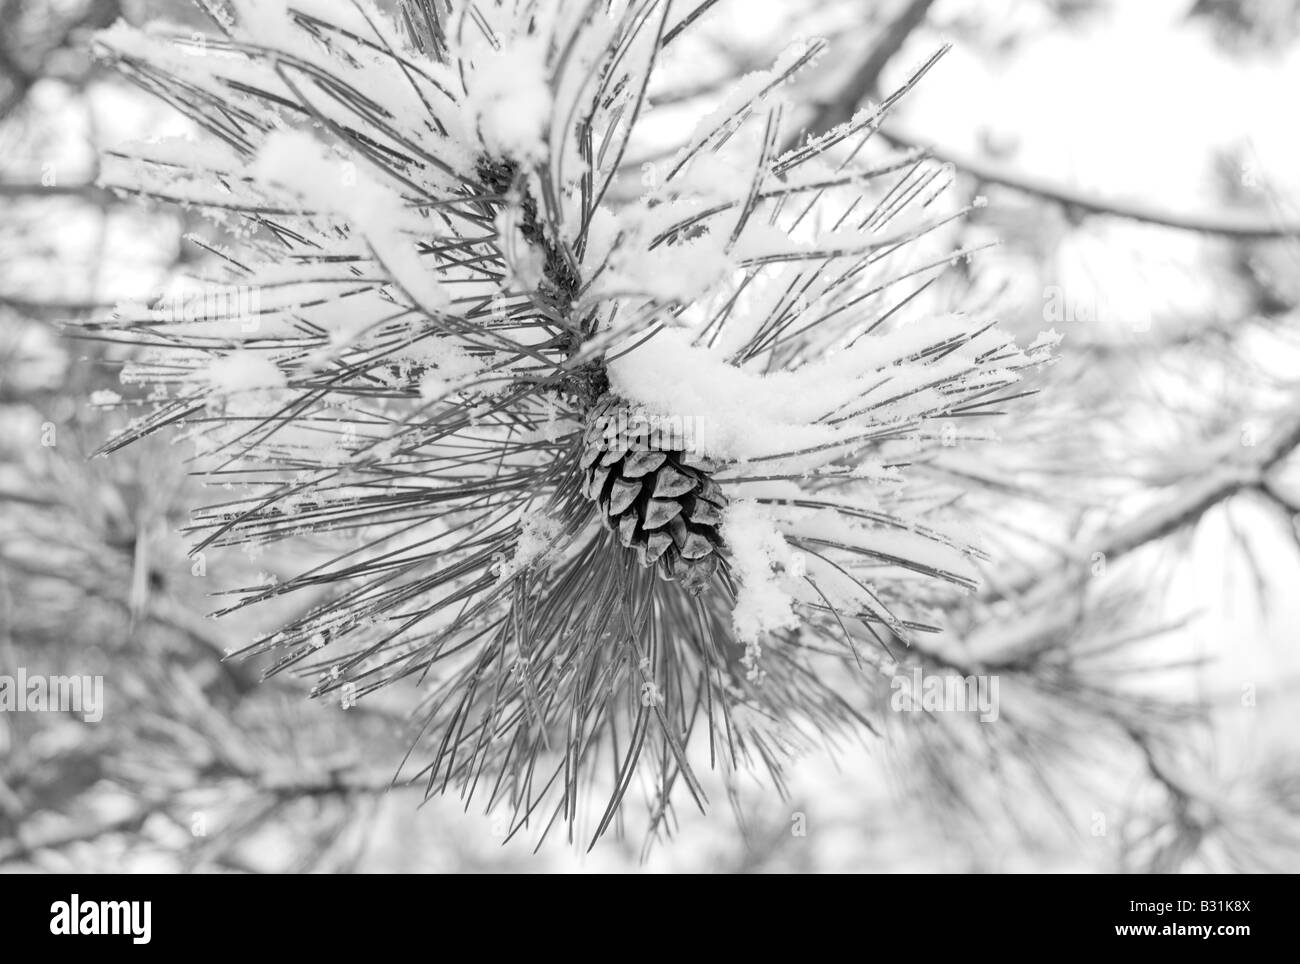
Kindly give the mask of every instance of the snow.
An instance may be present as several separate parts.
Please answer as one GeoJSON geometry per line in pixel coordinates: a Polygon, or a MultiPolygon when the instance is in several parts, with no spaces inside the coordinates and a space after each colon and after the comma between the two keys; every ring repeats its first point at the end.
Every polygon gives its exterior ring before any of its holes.
{"type": "MultiPolygon", "coordinates": [[[[816,610],[883,619],[901,596],[922,610],[931,590],[912,592],[921,572],[961,588],[975,580],[971,549],[940,523],[953,497],[905,462],[926,462],[938,447],[936,419],[1016,381],[1032,361],[983,319],[926,310],[878,323],[893,302],[869,300],[922,258],[949,255],[941,205],[893,212],[868,224],[834,214],[881,186],[868,166],[837,168],[829,157],[774,171],[769,153],[791,130],[764,131],[784,95],[782,79],[809,47],[794,43],[771,70],[749,74],[697,123],[680,152],[648,168],[641,196],[584,212],[579,206],[613,178],[654,36],[650,28],[621,48],[607,43],[628,7],[483,5],[451,32],[451,63],[403,65],[336,30],[302,30],[292,13],[319,14],[382,46],[398,38],[369,4],[237,0],[241,29],[218,57],[192,57],[165,34],[107,33],[100,42],[159,63],[201,94],[232,102],[259,121],[224,129],[236,145],[212,150],[184,140],[150,142],[106,175],[106,181],[213,210],[240,240],[222,252],[236,282],[258,293],[254,318],[181,310],[154,320],[188,347],[142,357],[130,375],[184,393],[206,385],[209,417],[193,437],[214,454],[237,440],[259,464],[320,472],[281,504],[286,511],[378,519],[375,530],[418,510],[409,490],[451,491],[381,559],[385,571],[431,564],[453,568],[469,552],[496,539],[494,575],[505,581],[589,545],[593,531],[575,533],[534,507],[562,504],[555,461],[582,429],[582,403],[553,389],[566,351],[560,338],[574,318],[592,318],[612,390],[630,404],[682,424],[689,447],[725,462],[716,477],[730,498],[720,530],[738,593],[730,617],[751,684],[762,684],[764,646],[816,610]],[[546,252],[521,230],[534,205],[550,243],[573,242],[584,225],[580,290],[565,319],[541,324],[546,252]],[[519,176],[494,209],[484,206],[475,166],[485,157],[515,163],[519,176]],[[578,111],[595,98],[601,105],[591,122],[593,159],[578,150],[578,111]],[[232,83],[305,105],[296,113],[232,91],[232,83]],[[453,493],[464,480],[491,510],[486,519],[453,493]],[[265,437],[244,441],[248,416],[266,419],[265,437]],[[339,80],[338,91],[307,81],[315,68],[339,80]],[[526,491],[487,484],[518,472],[526,491]],[[895,255],[887,249],[924,232],[926,240],[895,255]],[[813,217],[798,214],[814,198],[827,202],[813,217]],[[462,531],[473,541],[429,542],[462,531]],[[580,41],[568,50],[564,41],[582,22],[580,41]],[[293,419],[267,418],[299,404],[293,419]],[[376,493],[399,493],[389,508],[376,493]]],[[[459,593],[474,576],[470,572],[438,589],[459,593]]],[[[1055,344],[1051,333],[1033,343],[1035,352],[1055,344]]]]}
{"type": "Polygon", "coordinates": [[[836,389],[810,394],[803,390],[814,387],[788,371],[767,375],[731,366],[716,350],[692,344],[688,332],[666,330],[609,364],[611,384],[621,396],[648,406],[660,414],[684,416],[701,422],[708,430],[703,432],[703,453],[727,459],[742,459],[805,448],[835,439],[837,433],[831,428],[816,423],[844,397],[826,397],[836,389]]]}
{"type": "Polygon", "coordinates": [[[522,162],[534,163],[544,158],[551,113],[551,97],[546,61],[546,37],[516,37],[508,47],[498,51],[485,44],[472,53],[472,67],[466,79],[467,95],[464,104],[484,145],[493,156],[513,158],[522,162]]]}
{"type": "Polygon", "coordinates": [[[790,572],[794,567],[794,554],[780,531],[770,510],[752,501],[735,501],[726,509],[722,526],[733,571],[739,584],[732,620],[738,640],[749,645],[757,644],[764,635],[773,631],[798,626],[799,619],[794,607],[795,599],[790,572]]]}
{"type": "Polygon", "coordinates": [[[450,301],[433,272],[421,259],[412,236],[413,229],[428,230],[428,226],[413,216],[395,185],[385,183],[372,173],[367,163],[350,156],[332,155],[318,139],[303,131],[278,131],[269,136],[259,152],[253,168],[253,177],[297,194],[317,211],[338,215],[358,230],[385,269],[422,310],[435,313],[446,309],[450,301]]]}
{"type": "Polygon", "coordinates": [[[213,360],[206,371],[207,378],[212,390],[223,395],[262,389],[285,387],[286,381],[285,375],[269,357],[249,350],[238,350],[213,360]]]}
{"type": "Polygon", "coordinates": [[[799,367],[771,372],[732,364],[719,347],[694,344],[689,331],[665,329],[609,363],[610,382],[620,394],[661,414],[689,418],[700,424],[701,452],[730,460],[771,459],[805,452],[801,462],[804,472],[844,454],[842,446],[883,425],[940,414],[957,404],[962,389],[1011,384],[1020,376],[1013,368],[980,369],[977,357],[1007,343],[1006,335],[992,330],[976,336],[933,363],[918,357],[924,348],[966,335],[974,323],[950,314],[886,334],[861,339],[855,344],[799,367]]]}
{"type": "Polygon", "coordinates": [[[467,353],[452,346],[443,346],[438,349],[435,360],[431,362],[433,368],[421,377],[418,388],[420,396],[428,401],[438,400],[470,383],[482,368],[481,363],[467,353]]]}
{"type": "Polygon", "coordinates": [[[700,150],[724,133],[735,129],[737,117],[745,115],[756,108],[775,88],[783,75],[792,70],[806,51],[799,45],[793,45],[781,53],[772,68],[747,73],[734,84],[715,107],[701,118],[670,165],[671,175],[700,150]]]}
{"type": "Polygon", "coordinates": [[[503,581],[531,566],[538,564],[550,553],[558,551],[561,538],[564,533],[564,527],[560,521],[539,513],[528,516],[520,525],[514,553],[509,560],[499,567],[499,578],[503,581]]]}

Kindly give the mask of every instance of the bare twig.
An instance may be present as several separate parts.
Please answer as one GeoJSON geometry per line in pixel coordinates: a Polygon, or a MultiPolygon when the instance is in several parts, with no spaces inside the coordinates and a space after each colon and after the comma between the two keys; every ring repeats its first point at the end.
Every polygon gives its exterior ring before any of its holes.
{"type": "MultiPolygon", "coordinates": [[[[1300,237],[1300,224],[1277,219],[1263,220],[1254,215],[1225,212],[1183,213],[1170,211],[1154,205],[1097,195],[942,147],[892,126],[880,131],[883,138],[899,147],[922,149],[936,160],[947,163],[984,183],[999,185],[1061,205],[1072,212],[1126,219],[1181,230],[1248,240],[1300,237]]],[[[857,108],[876,93],[882,71],[912,33],[923,24],[933,0],[911,0],[885,31],[858,69],[847,79],[838,94],[823,103],[805,127],[815,137],[850,119],[857,108]]],[[[803,135],[786,144],[787,149],[797,146],[803,135]]]]}
{"type": "Polygon", "coordinates": [[[1073,212],[1131,220],[1184,231],[1222,236],[1242,240],[1253,240],[1300,237],[1300,223],[1261,219],[1255,215],[1224,212],[1183,213],[1170,211],[1155,205],[1098,195],[933,144],[920,137],[891,128],[881,130],[881,136],[897,146],[922,149],[934,159],[946,163],[982,182],[1002,186],[1060,205],[1073,212]]]}

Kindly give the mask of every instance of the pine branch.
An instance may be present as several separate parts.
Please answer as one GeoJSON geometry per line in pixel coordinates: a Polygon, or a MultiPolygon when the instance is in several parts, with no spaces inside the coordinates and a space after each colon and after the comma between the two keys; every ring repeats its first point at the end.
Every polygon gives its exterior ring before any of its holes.
{"type": "MultiPolygon", "coordinates": [[[[170,799],[143,803],[126,815],[111,820],[82,822],[65,829],[23,836],[16,829],[10,841],[0,841],[0,865],[34,855],[42,851],[61,850],[80,843],[92,843],[107,836],[138,833],[150,818],[181,805],[179,800],[170,799]]],[[[242,774],[252,788],[281,802],[302,799],[318,799],[332,797],[381,796],[393,790],[407,789],[409,785],[395,784],[391,778],[379,773],[358,775],[332,770],[328,773],[286,776],[270,773],[242,774]]]]}
{"type": "Polygon", "coordinates": [[[81,843],[90,843],[111,835],[137,833],[150,817],[164,809],[163,804],[147,804],[138,807],[122,817],[102,822],[85,822],[66,829],[35,835],[20,835],[16,829],[11,841],[0,841],[0,866],[11,861],[16,861],[45,850],[60,850],[81,843]]]}
{"type": "MultiPolygon", "coordinates": [[[[802,746],[872,729],[864,713],[836,689],[841,666],[852,661],[864,688],[874,683],[849,633],[924,632],[929,595],[913,578],[969,586],[974,552],[925,521],[956,494],[923,478],[872,497],[873,513],[854,513],[864,478],[895,470],[870,461],[898,437],[933,438],[934,419],[994,414],[1021,373],[1044,362],[1045,344],[1021,351],[1006,333],[952,313],[898,339],[894,314],[953,257],[893,258],[946,223],[923,210],[945,185],[913,155],[874,168],[846,158],[829,174],[816,162],[849,138],[863,140],[942,55],[930,56],[880,108],[782,155],[787,83],[821,54],[823,41],[789,50],[772,69],[748,75],[719,110],[703,117],[640,199],[623,206],[603,202],[647,103],[644,94],[669,25],[667,2],[616,4],[614,39],[581,20],[553,19],[556,59],[517,72],[513,111],[500,112],[503,53],[535,50],[533,14],[501,5],[474,9],[475,36],[444,36],[436,3],[407,7],[425,48],[450,62],[456,90],[396,54],[390,28],[369,24],[379,43],[303,14],[283,12],[285,31],[330,32],[328,64],[307,64],[233,28],[225,45],[267,68],[255,87],[224,58],[175,59],[165,36],[155,65],[136,43],[109,36],[104,49],[132,79],[176,105],[223,144],[217,171],[198,164],[226,193],[174,192],[175,166],[142,158],[131,189],[232,212],[282,244],[249,252],[278,262],[274,306],[252,327],[233,317],[116,319],[93,328],[157,350],[129,373],[157,403],[106,448],[179,425],[205,441],[202,471],[225,492],[195,518],[199,549],[352,532],[359,544],[273,584],[233,588],[226,612],[306,589],[317,604],[243,651],[275,656],[267,675],[297,671],[353,701],[398,680],[422,680],[427,793],[481,794],[510,812],[512,830],[585,822],[588,774],[611,774],[607,804],[591,813],[596,837],[612,826],[638,775],[662,806],[676,787],[705,802],[689,752],[706,728],[709,765],[766,769],[780,786],[780,761],[802,746]],[[610,440],[600,418],[630,423],[641,408],[649,415],[734,422],[715,460],[667,438],[610,440]],[[819,497],[814,519],[788,503],[745,498],[764,479],[780,479],[819,497]],[[756,320],[732,312],[745,288],[787,266],[756,320]],[[361,90],[407,91],[427,112],[372,102],[361,90]],[[567,100],[540,117],[533,100],[540,77],[567,100]],[[361,194],[334,189],[339,153],[351,159],[361,194]],[[806,245],[794,235],[821,214],[834,229],[806,245]],[[316,132],[275,130],[288,107],[316,132]],[[702,317],[695,336],[669,329],[688,310],[702,317]],[[715,158],[753,173],[716,182],[715,158]],[[772,384],[788,394],[794,419],[772,409],[772,384]],[[757,159],[748,154],[743,126],[762,138],[757,159]],[[830,366],[819,364],[832,344],[846,345],[830,366]],[[364,304],[361,324],[339,319],[364,304]]],[[[857,76],[873,79],[930,7],[914,2],[857,76]]],[[[263,273],[239,252],[229,260],[243,284],[263,273]]]]}
{"type": "Polygon", "coordinates": [[[992,633],[970,645],[954,645],[943,650],[966,664],[990,668],[1024,666],[1057,642],[1076,620],[1073,608],[1061,603],[1075,596],[1091,577],[1091,559],[1099,552],[1108,565],[1197,522],[1210,510],[1243,491],[1257,491],[1267,484],[1268,474],[1300,446],[1300,410],[1290,414],[1268,437],[1253,447],[1240,447],[1246,455],[1207,470],[1164,503],[1145,510],[1087,543],[1087,553],[1065,567],[1046,573],[1027,573],[981,595],[981,602],[991,604],[1003,599],[1013,599],[1024,614],[1016,629],[992,633]]]}
{"type": "Polygon", "coordinates": [[[0,307],[10,308],[34,319],[56,322],[74,316],[109,310],[113,306],[88,300],[46,299],[36,299],[20,296],[0,294],[0,307]]]}
{"type": "Polygon", "coordinates": [[[664,32],[659,44],[662,49],[669,46],[682,32],[688,28],[700,17],[706,13],[717,4],[718,0],[701,0],[691,12],[680,20],[672,27],[664,32]]]}
{"type": "MultiPolygon", "coordinates": [[[[948,163],[981,182],[1003,186],[1059,205],[1072,212],[1131,220],[1180,230],[1248,240],[1300,237],[1300,222],[1266,221],[1253,215],[1218,212],[1188,213],[1170,211],[1154,205],[1097,195],[989,161],[937,146],[927,140],[891,126],[880,130],[882,138],[898,147],[921,150],[937,161],[948,163]]],[[[934,0],[911,0],[898,17],[894,19],[858,69],[847,79],[839,92],[821,105],[804,129],[816,137],[849,120],[860,105],[875,95],[884,69],[914,31],[922,25],[934,0]]],[[[786,145],[787,150],[797,147],[801,137],[792,138],[786,145]]]]}
{"type": "Polygon", "coordinates": [[[100,205],[119,204],[121,200],[110,191],[92,183],[82,183],[45,185],[34,182],[0,182],[0,198],[59,198],[70,197],[81,198],[100,205]]]}
{"type": "Polygon", "coordinates": [[[1184,231],[1220,236],[1245,241],[1300,237],[1300,222],[1261,219],[1253,215],[1224,212],[1185,213],[1170,211],[1159,206],[1099,195],[1071,187],[1003,165],[935,145],[918,136],[891,128],[881,129],[881,136],[896,146],[923,150],[937,161],[948,163],[980,182],[1002,186],[1057,204],[1071,212],[1130,220],[1184,231]]]}
{"type": "MultiPolygon", "coordinates": [[[[1253,447],[1241,446],[1235,436],[1226,440],[1247,454],[1209,469],[1168,502],[1148,510],[1112,529],[1090,547],[1090,553],[1100,552],[1111,562],[1198,521],[1207,511],[1241,491],[1260,487],[1271,471],[1300,445],[1300,412],[1291,412],[1268,437],[1253,447]]],[[[1004,594],[1023,594],[1031,590],[1036,579],[1030,577],[1011,582],[1004,594]]],[[[1086,573],[1086,563],[1081,563],[1074,579],[1086,573]]],[[[992,594],[985,598],[994,602],[1002,594],[992,594]]]]}
{"type": "Polygon", "coordinates": [[[816,137],[849,120],[864,101],[876,94],[884,70],[914,31],[923,24],[935,0],[908,0],[907,4],[896,18],[892,20],[859,67],[847,80],[838,94],[823,104],[801,132],[787,141],[783,150],[792,150],[800,144],[806,133],[816,137]]]}

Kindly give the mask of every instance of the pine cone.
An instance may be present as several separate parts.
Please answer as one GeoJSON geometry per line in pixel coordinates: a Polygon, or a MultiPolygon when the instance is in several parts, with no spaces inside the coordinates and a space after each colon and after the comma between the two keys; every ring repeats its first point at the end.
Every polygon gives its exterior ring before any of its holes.
{"type": "Polygon", "coordinates": [[[586,496],[599,504],[603,524],[617,533],[621,545],[634,551],[644,567],[658,565],[661,578],[678,582],[695,596],[709,584],[722,559],[723,542],[719,530],[728,500],[711,476],[721,465],[684,449],[669,434],[657,429],[654,423],[630,409],[622,399],[609,393],[603,395],[589,413],[581,458],[586,496]]]}

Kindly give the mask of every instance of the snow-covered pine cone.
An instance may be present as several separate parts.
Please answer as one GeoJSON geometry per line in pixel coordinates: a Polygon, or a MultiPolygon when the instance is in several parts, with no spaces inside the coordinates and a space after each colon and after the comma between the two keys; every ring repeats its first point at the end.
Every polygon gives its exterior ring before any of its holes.
{"type": "Polygon", "coordinates": [[[659,575],[697,595],[709,585],[722,560],[723,542],[719,530],[728,499],[711,475],[721,467],[714,461],[677,446],[616,395],[606,393],[589,413],[581,458],[586,496],[598,504],[603,525],[616,532],[621,546],[633,550],[642,567],[657,566],[659,575]]]}
{"type": "MultiPolygon", "coordinates": [[[[244,650],[275,657],[270,673],[300,672],[349,704],[386,685],[418,681],[423,763],[414,780],[506,808],[512,827],[605,834],[642,776],[656,835],[680,786],[705,807],[697,766],[769,769],[817,738],[858,732],[881,687],[864,650],[942,628],[945,604],[978,583],[971,511],[960,497],[973,455],[946,442],[948,425],[969,426],[961,445],[986,437],[975,426],[1027,392],[1020,378],[1050,355],[1051,334],[1022,351],[987,318],[956,312],[932,281],[966,254],[938,172],[918,155],[886,152],[875,135],[898,94],[808,141],[796,130],[790,82],[822,54],[824,41],[791,43],[770,69],[747,74],[685,128],[648,98],[697,17],[664,0],[403,1],[398,20],[364,0],[226,0],[206,4],[214,29],[118,26],[97,36],[99,53],[189,117],[197,137],[148,142],[104,156],[103,184],[210,216],[227,285],[191,278],[161,311],[130,303],[90,326],[134,353],[123,373],[134,418],[103,450],[179,426],[224,493],[195,516],[196,551],[225,547],[280,553],[285,574],[239,591],[224,613],[291,594],[313,596],[303,613],[244,650]],[[644,410],[652,420],[707,420],[708,437],[645,447],[604,431],[644,410]],[[660,145],[671,152],[630,184],[628,158],[660,145]],[[845,696],[846,668],[866,687],[856,708],[845,696]],[[612,772],[606,801],[588,812],[590,792],[612,772]],[[616,536],[590,524],[598,512],[616,536]]],[[[913,69],[904,91],[931,69],[941,50],[913,69]]]]}

